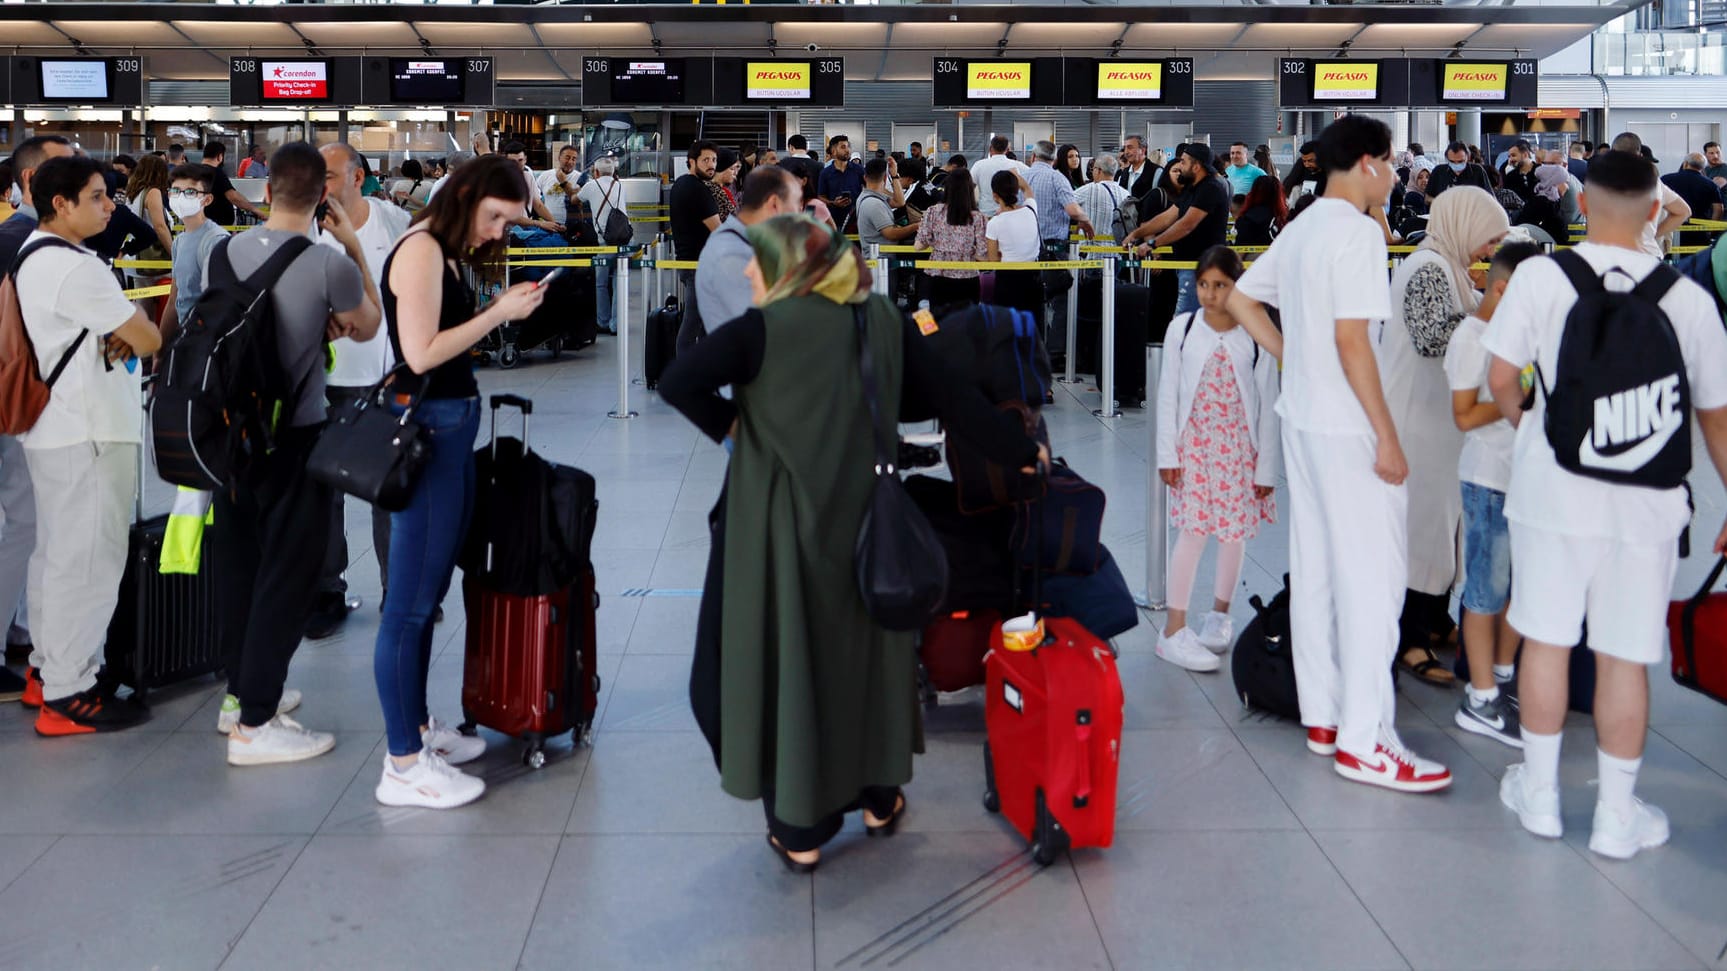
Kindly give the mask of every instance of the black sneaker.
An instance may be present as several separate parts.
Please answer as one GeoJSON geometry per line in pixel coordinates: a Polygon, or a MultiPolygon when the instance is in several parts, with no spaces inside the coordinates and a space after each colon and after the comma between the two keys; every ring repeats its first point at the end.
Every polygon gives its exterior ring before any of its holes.
{"type": "Polygon", "coordinates": [[[349,613],[360,606],[359,599],[349,600],[344,593],[320,594],[304,629],[304,638],[315,641],[330,638],[339,632],[349,613]]]}
{"type": "Polygon", "coordinates": [[[30,656],[33,652],[33,644],[29,642],[15,644],[7,642],[4,656],[5,664],[12,665],[20,665],[28,663],[30,656]]]}
{"type": "Polygon", "coordinates": [[[0,703],[12,702],[21,700],[25,692],[27,684],[26,680],[8,668],[0,667],[0,703]]]}
{"type": "Polygon", "coordinates": [[[38,735],[53,737],[119,731],[139,724],[148,719],[148,710],[127,700],[115,699],[106,695],[100,688],[93,688],[70,697],[45,702],[34,726],[38,735]]]}
{"type": "Polygon", "coordinates": [[[1518,712],[1513,700],[1502,692],[1491,701],[1475,702],[1466,689],[1455,717],[1456,724],[1466,731],[1488,737],[1514,748],[1522,749],[1518,712]]]}

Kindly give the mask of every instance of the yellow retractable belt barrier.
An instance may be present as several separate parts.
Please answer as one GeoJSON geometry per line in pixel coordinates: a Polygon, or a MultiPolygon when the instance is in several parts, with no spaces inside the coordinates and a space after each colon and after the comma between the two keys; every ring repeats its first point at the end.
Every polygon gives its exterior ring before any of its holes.
{"type": "Polygon", "coordinates": [[[133,289],[123,291],[124,297],[129,300],[147,299],[156,297],[165,296],[172,291],[172,285],[159,285],[155,286],[133,289]]]}
{"type": "Polygon", "coordinates": [[[172,261],[160,260],[150,260],[118,259],[112,262],[113,267],[123,269],[150,270],[172,270],[172,261]]]}
{"type": "Polygon", "coordinates": [[[1021,262],[928,261],[918,264],[922,269],[997,271],[1100,269],[1105,268],[1106,262],[1102,260],[1079,260],[1073,261],[1021,262]]]}
{"type": "Polygon", "coordinates": [[[622,252],[628,252],[627,248],[596,246],[580,247],[571,246],[567,247],[511,247],[506,250],[508,256],[559,256],[582,255],[616,255],[622,252]]]}
{"type": "MultiPolygon", "coordinates": [[[[696,270],[699,265],[698,261],[692,260],[664,260],[656,262],[649,260],[644,260],[641,265],[647,268],[656,268],[664,270],[696,270]]],[[[878,264],[876,260],[866,260],[865,264],[873,268],[878,264]]],[[[921,264],[932,266],[937,266],[937,264],[921,264]]]]}
{"type": "Polygon", "coordinates": [[[511,263],[511,269],[561,267],[581,268],[592,267],[595,262],[591,259],[581,258],[583,259],[554,259],[519,261],[511,263]]]}

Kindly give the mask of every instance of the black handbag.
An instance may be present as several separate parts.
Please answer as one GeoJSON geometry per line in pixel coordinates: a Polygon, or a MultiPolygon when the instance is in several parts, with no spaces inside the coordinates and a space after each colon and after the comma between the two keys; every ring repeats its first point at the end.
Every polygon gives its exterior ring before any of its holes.
{"type": "Polygon", "coordinates": [[[393,415],[383,403],[387,390],[407,365],[400,365],[356,400],[346,403],[324,430],[308,457],[307,472],[315,480],[391,513],[407,507],[414,488],[430,455],[424,429],[412,420],[423,392],[415,392],[402,416],[393,415]]]}
{"type": "Polygon", "coordinates": [[[949,575],[947,558],[938,536],[904,487],[881,429],[877,384],[864,304],[854,310],[864,397],[868,404],[874,450],[875,480],[855,544],[854,565],[862,599],[870,616],[882,627],[894,631],[919,631],[934,619],[946,597],[949,575]]]}

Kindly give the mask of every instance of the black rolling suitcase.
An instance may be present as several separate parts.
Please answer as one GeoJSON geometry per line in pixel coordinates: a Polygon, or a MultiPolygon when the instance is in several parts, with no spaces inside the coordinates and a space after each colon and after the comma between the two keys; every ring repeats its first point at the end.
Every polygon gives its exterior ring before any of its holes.
{"type": "MultiPolygon", "coordinates": [[[[1143,402],[1146,390],[1145,347],[1150,340],[1153,293],[1150,287],[1118,282],[1115,297],[1115,359],[1114,370],[1116,399],[1122,406],[1137,407],[1143,402]]],[[[1080,329],[1076,340],[1078,356],[1076,370],[1094,375],[1101,379],[1101,279],[1081,284],[1079,313],[1080,329]]]]}
{"type": "Polygon", "coordinates": [[[127,559],[119,590],[119,599],[106,635],[104,682],[131,688],[137,700],[145,701],[150,690],[223,671],[223,653],[218,635],[215,576],[210,543],[203,546],[197,575],[163,574],[159,569],[169,516],[143,517],[143,491],[146,466],[142,444],[134,523],[129,530],[127,559]]]}
{"type": "Polygon", "coordinates": [[[676,340],[682,321],[682,308],[676,295],[667,296],[665,304],[647,315],[644,354],[644,376],[647,389],[656,389],[659,378],[676,355],[676,340]]]}

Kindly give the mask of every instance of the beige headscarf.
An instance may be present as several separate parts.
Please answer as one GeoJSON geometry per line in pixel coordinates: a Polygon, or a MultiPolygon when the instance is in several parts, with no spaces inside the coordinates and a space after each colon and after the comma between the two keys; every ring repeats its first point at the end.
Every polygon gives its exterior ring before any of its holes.
{"type": "Polygon", "coordinates": [[[1508,233],[1510,227],[1506,211],[1490,193],[1474,186],[1453,186],[1434,199],[1427,223],[1427,236],[1417,249],[1432,250],[1443,258],[1464,312],[1474,311],[1480,300],[1468,275],[1473,252],[1508,233]]]}

